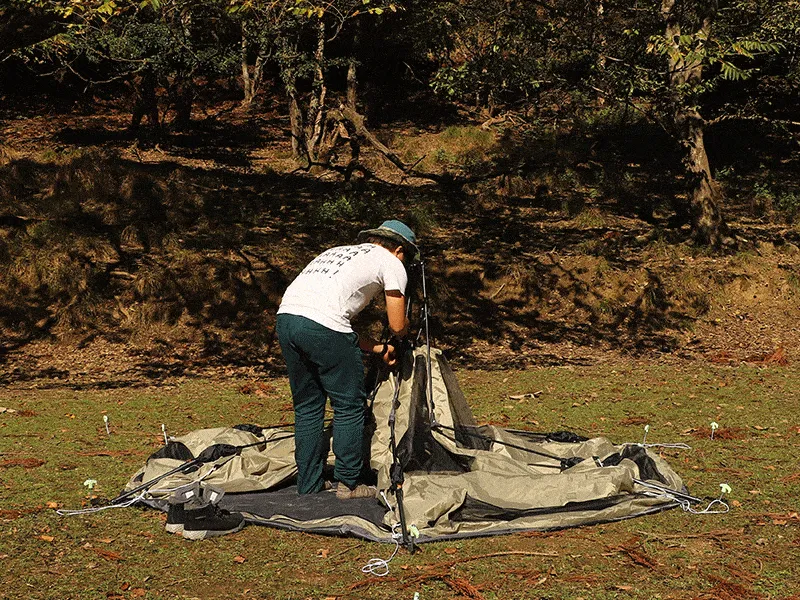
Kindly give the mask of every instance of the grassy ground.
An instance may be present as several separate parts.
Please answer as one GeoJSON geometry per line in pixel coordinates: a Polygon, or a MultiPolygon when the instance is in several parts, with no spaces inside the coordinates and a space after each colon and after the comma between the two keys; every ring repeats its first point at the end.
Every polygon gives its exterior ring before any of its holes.
{"type": "Polygon", "coordinates": [[[53,508],[78,508],[88,497],[83,481],[97,479],[96,495],[111,498],[160,443],[162,422],[173,435],[202,427],[251,422],[269,424],[292,418],[286,381],[191,381],[172,386],[94,391],[55,389],[4,389],[0,419],[0,598],[411,598],[419,591],[421,600],[448,598],[790,598],[800,587],[797,485],[799,480],[800,420],[797,416],[800,372],[784,367],[669,365],[621,363],[581,368],[544,368],[505,372],[461,371],[456,373],[480,421],[536,430],[570,429],[582,434],[605,435],[616,442],[640,441],[649,424],[648,442],[687,442],[693,450],[663,452],[696,496],[718,496],[720,483],[731,485],[729,514],[694,516],[677,510],[624,522],[571,530],[431,544],[412,556],[402,550],[392,562],[387,578],[370,578],[359,570],[372,557],[388,558],[393,548],[375,543],[250,527],[233,536],[192,543],[163,532],[164,515],[149,510],[117,509],[87,516],[59,517],[53,508]],[[111,435],[106,434],[102,415],[108,415],[111,435]],[[712,421],[720,424],[711,440],[709,427],[712,421]],[[509,397],[537,393],[519,400],[509,397]]]}

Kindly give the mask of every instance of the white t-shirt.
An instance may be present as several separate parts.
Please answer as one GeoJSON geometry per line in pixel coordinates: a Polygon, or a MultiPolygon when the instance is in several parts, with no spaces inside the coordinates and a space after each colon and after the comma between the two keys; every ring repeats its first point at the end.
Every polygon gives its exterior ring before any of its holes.
{"type": "Polygon", "coordinates": [[[284,294],[278,313],[303,316],[335,331],[346,333],[352,332],[351,320],[375,297],[381,292],[397,290],[405,294],[407,275],[402,262],[392,252],[378,245],[366,243],[357,245],[335,247],[325,251],[310,262],[290,285],[284,294]]]}

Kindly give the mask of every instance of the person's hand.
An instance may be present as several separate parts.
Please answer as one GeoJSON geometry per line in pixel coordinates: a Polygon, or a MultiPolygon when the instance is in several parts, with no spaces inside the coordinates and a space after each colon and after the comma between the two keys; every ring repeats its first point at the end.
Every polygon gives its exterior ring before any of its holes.
{"type": "Polygon", "coordinates": [[[379,352],[381,356],[383,361],[390,367],[394,367],[398,362],[396,352],[396,348],[393,344],[384,343],[380,348],[379,352]]]}

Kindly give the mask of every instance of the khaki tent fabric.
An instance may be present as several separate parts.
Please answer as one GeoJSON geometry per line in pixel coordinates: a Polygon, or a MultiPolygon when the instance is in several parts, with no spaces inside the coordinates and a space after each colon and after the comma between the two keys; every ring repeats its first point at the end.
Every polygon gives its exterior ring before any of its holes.
{"type": "MultiPolygon", "coordinates": [[[[193,473],[173,475],[159,482],[149,497],[150,504],[161,508],[169,489],[198,480],[226,491],[223,507],[244,512],[250,522],[288,529],[357,536],[378,541],[391,541],[400,521],[396,497],[388,492],[393,457],[390,446],[389,416],[395,396],[395,436],[405,463],[404,504],[407,526],[419,532],[418,542],[530,530],[555,529],[628,518],[676,506],[675,500],[638,485],[634,480],[648,480],[680,493],[686,491],[681,479],[660,456],[637,444],[616,445],[604,438],[559,443],[546,435],[477,425],[446,361],[438,350],[432,349],[430,364],[432,386],[428,386],[427,348],[422,347],[407,355],[397,376],[389,374],[381,382],[371,401],[372,426],[368,428],[369,466],[376,475],[381,496],[378,500],[340,501],[330,492],[298,497],[292,483],[296,473],[291,429],[264,429],[259,436],[232,428],[204,429],[176,438],[195,456],[213,444],[248,445],[263,439],[264,443],[242,450],[240,454],[203,465],[193,473]],[[561,459],[585,459],[562,471],[561,459]]],[[[128,483],[129,490],[182,464],[179,460],[153,457],[128,483]]]]}

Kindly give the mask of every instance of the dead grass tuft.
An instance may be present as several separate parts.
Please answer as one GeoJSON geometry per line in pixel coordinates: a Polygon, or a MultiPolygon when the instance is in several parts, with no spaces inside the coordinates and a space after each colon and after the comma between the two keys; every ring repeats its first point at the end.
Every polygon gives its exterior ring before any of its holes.
{"type": "Polygon", "coordinates": [[[397,148],[398,153],[408,165],[417,163],[419,170],[437,172],[452,170],[467,171],[487,161],[497,140],[493,132],[484,130],[479,127],[467,126],[452,126],[439,133],[421,135],[400,139],[397,148]]]}
{"type": "Polygon", "coordinates": [[[756,600],[766,597],[758,593],[751,588],[736,582],[730,581],[716,575],[709,574],[705,576],[715,585],[707,592],[697,597],[701,599],[730,600],[756,600]]]}
{"type": "Polygon", "coordinates": [[[0,143],[0,166],[6,165],[11,162],[17,158],[17,154],[11,147],[6,144],[0,143]]]}
{"type": "Polygon", "coordinates": [[[756,355],[745,358],[745,362],[761,365],[768,365],[789,366],[789,360],[786,350],[782,347],[780,347],[770,353],[756,355]]]}

